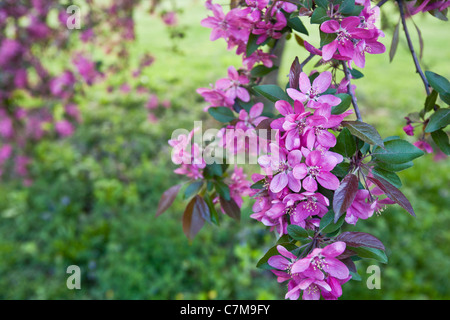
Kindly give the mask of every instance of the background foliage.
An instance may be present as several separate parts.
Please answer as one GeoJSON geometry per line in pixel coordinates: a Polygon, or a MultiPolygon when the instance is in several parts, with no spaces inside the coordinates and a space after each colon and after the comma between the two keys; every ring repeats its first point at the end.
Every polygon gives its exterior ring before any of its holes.
{"type": "MultiPolygon", "coordinates": [[[[270,272],[256,269],[255,264],[274,242],[274,238],[258,223],[250,219],[251,202],[245,203],[240,225],[226,218],[220,228],[207,225],[190,244],[183,234],[180,220],[184,206],[180,201],[161,217],[155,220],[155,210],[162,191],[177,183],[179,179],[173,172],[167,141],[175,128],[192,129],[194,120],[203,120],[203,128],[219,126],[203,111],[203,99],[194,91],[224,76],[229,65],[238,65],[238,57],[227,51],[223,42],[209,42],[210,30],[200,26],[200,20],[208,14],[200,1],[177,1],[182,11],[179,24],[185,29],[185,37],[173,42],[161,21],[149,16],[147,12],[138,12],[136,17],[137,39],[131,58],[138,59],[140,53],[148,49],[156,58],[155,63],[142,74],[141,81],[161,98],[170,100],[172,107],[166,110],[157,124],[148,122],[144,99],[136,95],[117,92],[109,93],[100,85],[91,87],[80,100],[83,122],[72,137],[61,141],[41,141],[36,147],[31,172],[35,181],[30,188],[14,182],[0,183],[0,299],[283,299],[285,289],[277,283],[270,272]],[[68,290],[66,286],[66,267],[73,264],[80,266],[82,273],[81,290],[68,290]]],[[[367,264],[357,264],[362,281],[346,285],[342,299],[450,299],[450,211],[450,164],[447,159],[433,162],[433,154],[416,159],[414,169],[399,172],[404,185],[402,190],[414,206],[418,218],[413,218],[397,206],[358,224],[358,230],[372,233],[386,244],[389,264],[381,265],[381,290],[367,290],[367,264]]],[[[358,87],[358,101],[366,121],[374,125],[383,136],[398,135],[408,140],[403,130],[405,114],[421,108],[415,104],[423,98],[423,86],[415,71],[405,40],[401,38],[395,60],[390,64],[387,54],[369,56],[363,79],[354,82],[358,87]]],[[[450,74],[450,53],[444,22],[424,16],[416,16],[415,21],[420,27],[425,40],[424,65],[449,78],[450,74]]],[[[280,72],[280,83],[285,83],[292,57],[303,59],[309,54],[293,40],[288,42],[280,72]]],[[[388,27],[385,38],[381,40],[388,48],[393,30],[388,27]]],[[[384,23],[395,22],[395,17],[386,16],[384,23]]],[[[317,44],[317,35],[313,34],[307,40],[317,44]]]]}

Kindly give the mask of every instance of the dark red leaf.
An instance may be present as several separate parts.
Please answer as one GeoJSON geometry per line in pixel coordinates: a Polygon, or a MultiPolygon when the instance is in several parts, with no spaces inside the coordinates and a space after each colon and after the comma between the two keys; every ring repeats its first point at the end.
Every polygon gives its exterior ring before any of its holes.
{"type": "Polygon", "coordinates": [[[370,181],[380,188],[386,195],[390,199],[398,204],[411,214],[412,216],[416,216],[411,204],[409,201],[401,191],[390,183],[384,179],[380,177],[375,178],[373,177],[368,177],[369,182],[370,181]]]}
{"type": "Polygon", "coordinates": [[[352,250],[348,248],[346,248],[344,252],[340,255],[335,258],[342,261],[353,256],[357,255],[357,253],[352,250]]]}
{"type": "Polygon", "coordinates": [[[206,203],[200,195],[196,195],[188,204],[184,212],[182,219],[183,231],[188,238],[188,239],[192,240],[195,236],[200,230],[203,226],[205,221],[209,215],[209,209],[206,203]]]}
{"type": "Polygon", "coordinates": [[[356,265],[354,264],[353,260],[349,257],[348,257],[344,259],[341,259],[341,262],[343,262],[351,272],[357,273],[356,265]]]}
{"type": "Polygon", "coordinates": [[[237,204],[232,198],[229,201],[221,197],[219,198],[220,202],[220,205],[227,215],[234,219],[238,221],[240,221],[241,214],[241,210],[237,204]]]}
{"type": "Polygon", "coordinates": [[[179,185],[177,185],[173,186],[164,192],[161,197],[159,202],[156,214],[156,218],[157,217],[167,210],[173,203],[181,187],[180,183],[179,185]]]}
{"type": "Polygon", "coordinates": [[[350,173],[343,178],[339,187],[335,192],[333,200],[333,210],[335,214],[334,220],[336,223],[343,213],[345,213],[350,206],[353,202],[355,198],[356,194],[358,190],[358,179],[356,175],[350,173]]]}
{"type": "Polygon", "coordinates": [[[270,125],[274,119],[268,118],[263,120],[256,126],[256,128],[255,129],[258,136],[260,138],[264,141],[264,140],[268,140],[268,141],[272,140],[272,129],[270,125]],[[261,131],[264,130],[266,131],[261,131]]]}
{"type": "Polygon", "coordinates": [[[301,70],[301,65],[300,65],[298,57],[297,56],[291,66],[289,76],[289,87],[295,89],[299,89],[299,82],[301,70]]]}
{"type": "Polygon", "coordinates": [[[379,239],[372,235],[367,233],[361,232],[344,232],[335,238],[337,241],[341,241],[345,242],[348,246],[353,247],[359,247],[361,246],[385,250],[383,243],[379,239]]]}

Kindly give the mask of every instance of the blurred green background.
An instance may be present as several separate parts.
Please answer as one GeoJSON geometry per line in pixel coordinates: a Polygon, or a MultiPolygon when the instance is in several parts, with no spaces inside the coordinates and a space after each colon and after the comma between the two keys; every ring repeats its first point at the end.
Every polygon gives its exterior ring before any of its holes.
{"type": "MultiPolygon", "coordinates": [[[[225,217],[220,228],[208,224],[190,244],[182,233],[181,218],[186,203],[179,198],[163,216],[155,218],[156,207],[162,192],[180,181],[180,177],[174,174],[167,142],[176,128],[192,129],[194,120],[204,120],[203,129],[217,125],[203,110],[204,100],[194,91],[226,76],[228,66],[240,67],[240,58],[226,49],[225,41],[209,42],[210,30],[200,26],[200,21],[208,14],[201,1],[178,1],[183,12],[179,18],[186,35],[175,44],[170,40],[165,26],[145,12],[136,13],[137,43],[131,50],[135,59],[147,49],[157,58],[155,64],[146,70],[142,79],[148,88],[162,99],[169,99],[173,106],[162,113],[157,124],[148,122],[144,100],[133,94],[109,93],[100,85],[92,87],[80,103],[83,113],[83,122],[71,138],[60,141],[42,141],[36,147],[31,171],[35,181],[30,188],[14,182],[0,183],[0,299],[283,299],[286,289],[270,272],[256,269],[255,264],[277,240],[263,225],[250,219],[251,201],[245,202],[240,225],[225,217]],[[69,290],[66,286],[68,265],[79,265],[82,275],[81,290],[69,290]]],[[[342,299],[450,299],[450,196],[449,192],[450,164],[448,160],[435,162],[431,154],[416,160],[414,168],[399,173],[404,185],[402,189],[415,209],[418,218],[413,218],[398,206],[392,206],[380,215],[358,223],[354,230],[369,232],[381,239],[387,247],[388,265],[380,264],[376,261],[361,261],[357,264],[362,281],[351,281],[345,285],[342,299]],[[381,267],[381,290],[368,290],[366,268],[373,263],[381,267]]],[[[411,141],[402,131],[407,113],[420,110],[424,100],[423,86],[414,68],[403,35],[394,61],[390,64],[388,54],[368,56],[363,79],[354,81],[364,120],[374,125],[383,136],[398,135],[411,141]]],[[[426,68],[450,78],[450,46],[448,40],[448,24],[425,15],[414,19],[422,31],[425,44],[423,64],[426,68]]],[[[280,83],[286,83],[289,67],[296,55],[303,61],[308,53],[292,39],[287,44],[280,72],[280,83]]],[[[382,41],[389,48],[392,31],[389,27],[382,41]]],[[[307,22],[312,35],[304,39],[317,45],[317,36],[307,22]]],[[[399,17],[393,14],[387,18],[394,24],[399,17]]],[[[417,48],[418,40],[415,32],[411,32],[417,48]]],[[[312,70],[313,62],[305,70],[312,70]]]]}

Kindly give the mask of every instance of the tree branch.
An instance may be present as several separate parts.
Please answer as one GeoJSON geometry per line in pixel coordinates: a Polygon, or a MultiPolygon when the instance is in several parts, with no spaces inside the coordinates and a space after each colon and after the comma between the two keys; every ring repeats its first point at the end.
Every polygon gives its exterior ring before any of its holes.
{"type": "Polygon", "coordinates": [[[376,6],[379,7],[380,7],[386,3],[387,2],[389,1],[387,0],[380,0],[382,1],[378,2],[376,6]]]}
{"type": "Polygon", "coordinates": [[[418,59],[413,46],[409,32],[407,27],[404,9],[403,4],[403,0],[397,0],[397,1],[399,8],[401,19],[405,34],[408,44],[408,46],[412,55],[416,69],[416,71],[420,76],[424,84],[427,95],[431,94],[430,93],[429,85],[427,80],[422,70],[418,59]]]}
{"type": "Polygon", "coordinates": [[[351,88],[351,75],[349,71],[345,61],[342,61],[341,64],[342,64],[345,75],[346,80],[348,81],[347,90],[348,93],[351,97],[353,107],[355,111],[356,116],[358,121],[362,121],[362,117],[357,103],[356,98],[351,88]]]}
{"type": "Polygon", "coordinates": [[[303,67],[316,55],[313,53],[311,53],[300,65],[301,70],[303,70],[303,67]]]}

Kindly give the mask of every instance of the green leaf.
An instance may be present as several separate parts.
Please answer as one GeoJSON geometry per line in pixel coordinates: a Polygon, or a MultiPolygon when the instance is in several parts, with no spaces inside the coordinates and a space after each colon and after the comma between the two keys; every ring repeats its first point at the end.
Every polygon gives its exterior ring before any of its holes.
{"type": "Polygon", "coordinates": [[[204,176],[208,178],[213,178],[214,176],[218,176],[218,177],[222,176],[224,171],[221,164],[219,164],[215,162],[214,162],[211,164],[206,165],[206,166],[203,173],[204,173],[204,176]]]}
{"type": "Polygon", "coordinates": [[[355,0],[344,0],[340,6],[339,7],[339,11],[340,13],[345,15],[346,14],[351,14],[355,9],[355,0]]]}
{"type": "Polygon", "coordinates": [[[342,178],[347,175],[350,165],[348,162],[342,162],[335,166],[335,168],[330,172],[337,176],[341,178],[342,178]]]}
{"type": "Polygon", "coordinates": [[[338,93],[340,94],[336,94],[335,96],[341,99],[341,103],[339,105],[332,107],[331,114],[336,115],[344,113],[350,106],[352,101],[351,97],[349,94],[343,93],[338,93]]]}
{"type": "Polygon", "coordinates": [[[325,0],[315,0],[315,3],[320,7],[324,9],[327,9],[328,7],[328,5],[329,1],[325,0]]]}
{"type": "Polygon", "coordinates": [[[430,133],[445,127],[450,124],[450,108],[446,108],[444,109],[440,109],[436,110],[434,114],[432,115],[431,116],[425,130],[426,133],[430,133]]]}
{"type": "Polygon", "coordinates": [[[377,167],[381,168],[381,169],[393,172],[397,172],[402,171],[409,168],[413,166],[413,162],[411,161],[399,164],[395,164],[386,162],[379,161],[378,158],[375,162],[377,167]]]}
{"type": "Polygon", "coordinates": [[[229,186],[221,181],[215,181],[214,184],[215,189],[219,195],[223,198],[228,201],[230,201],[231,197],[230,196],[230,191],[229,186]]]}
{"type": "MultiPolygon", "coordinates": [[[[336,223],[331,223],[326,226],[321,232],[323,234],[329,234],[334,232],[341,228],[345,220],[345,215],[342,215],[336,223]]],[[[335,214],[333,210],[333,218],[335,214]]]]}
{"type": "Polygon", "coordinates": [[[294,30],[298,32],[302,33],[306,35],[309,35],[308,31],[299,17],[295,17],[290,19],[287,21],[288,26],[292,28],[294,30]]]}
{"type": "Polygon", "coordinates": [[[190,198],[193,195],[198,193],[198,192],[202,187],[204,183],[202,180],[198,180],[200,181],[195,181],[190,184],[186,189],[184,193],[184,198],[186,199],[190,198]]]}
{"type": "Polygon", "coordinates": [[[319,7],[317,8],[316,8],[311,16],[311,21],[310,19],[311,24],[321,24],[324,22],[328,20],[330,20],[330,18],[327,13],[326,9],[322,8],[323,7],[319,7]]]}
{"type": "Polygon", "coordinates": [[[331,223],[333,222],[335,214],[333,210],[330,210],[321,218],[319,228],[320,232],[331,223]]]}
{"type": "Polygon", "coordinates": [[[337,38],[337,34],[335,33],[326,33],[320,30],[320,47],[322,47],[330,43],[337,38]]]}
{"type": "Polygon", "coordinates": [[[225,123],[231,122],[231,121],[235,119],[235,117],[231,109],[227,107],[214,107],[208,109],[208,113],[215,119],[220,122],[225,123]]]}
{"type": "Polygon", "coordinates": [[[349,247],[349,249],[353,251],[361,258],[375,259],[385,264],[388,263],[388,259],[384,251],[379,249],[374,248],[362,247],[349,247]]]}
{"type": "Polygon", "coordinates": [[[260,190],[258,189],[263,189],[265,184],[265,179],[265,178],[258,181],[252,185],[251,186],[251,187],[249,188],[254,189],[260,190]]]}
{"type": "Polygon", "coordinates": [[[429,96],[426,97],[424,108],[425,112],[429,112],[429,111],[433,110],[436,104],[438,93],[436,90],[432,90],[432,91],[429,96]]]}
{"type": "Polygon", "coordinates": [[[246,49],[246,54],[247,58],[249,56],[257,50],[260,45],[257,44],[257,41],[259,37],[259,35],[254,35],[256,34],[251,33],[249,37],[246,49]]]}
{"type": "Polygon", "coordinates": [[[449,138],[447,134],[442,130],[437,130],[431,133],[431,135],[433,140],[440,149],[441,151],[447,155],[450,155],[450,147],[449,138]]]}
{"type": "Polygon", "coordinates": [[[366,123],[359,121],[343,121],[342,124],[345,128],[349,129],[350,133],[363,141],[368,143],[372,145],[375,145],[383,147],[384,143],[380,135],[376,129],[372,126],[366,123]]]}
{"type": "Polygon", "coordinates": [[[336,152],[345,157],[350,158],[355,154],[356,150],[356,143],[354,138],[350,132],[347,128],[344,128],[341,132],[337,138],[337,140],[336,144],[332,149],[333,152],[336,152]]]}
{"type": "Polygon", "coordinates": [[[350,74],[351,74],[353,79],[359,79],[365,76],[364,75],[364,74],[356,69],[354,67],[353,69],[349,69],[350,74]]]}
{"type": "Polygon", "coordinates": [[[307,230],[306,230],[300,226],[296,225],[288,225],[287,228],[288,234],[295,240],[302,241],[306,240],[310,236],[307,230]]]}
{"type": "Polygon", "coordinates": [[[441,99],[448,104],[450,104],[450,81],[444,77],[440,75],[430,71],[425,71],[425,75],[431,87],[437,91],[440,95],[441,99]]]}
{"type": "Polygon", "coordinates": [[[208,207],[211,214],[211,222],[212,222],[218,226],[220,226],[220,221],[218,213],[212,200],[209,194],[205,192],[204,199],[208,207]]]}
{"type": "Polygon", "coordinates": [[[251,75],[254,77],[263,77],[275,70],[279,69],[278,68],[277,66],[272,66],[274,67],[269,68],[263,65],[258,65],[251,70],[251,75]]]}
{"type": "Polygon", "coordinates": [[[256,86],[252,88],[255,92],[263,96],[269,100],[273,102],[275,102],[281,100],[289,101],[290,99],[286,92],[279,87],[275,85],[259,85],[261,86],[256,86]]]}
{"type": "Polygon", "coordinates": [[[375,159],[388,163],[399,164],[405,163],[413,160],[425,154],[424,152],[418,148],[407,141],[399,139],[385,142],[384,149],[377,147],[373,150],[372,156],[375,156],[375,159]]]}

